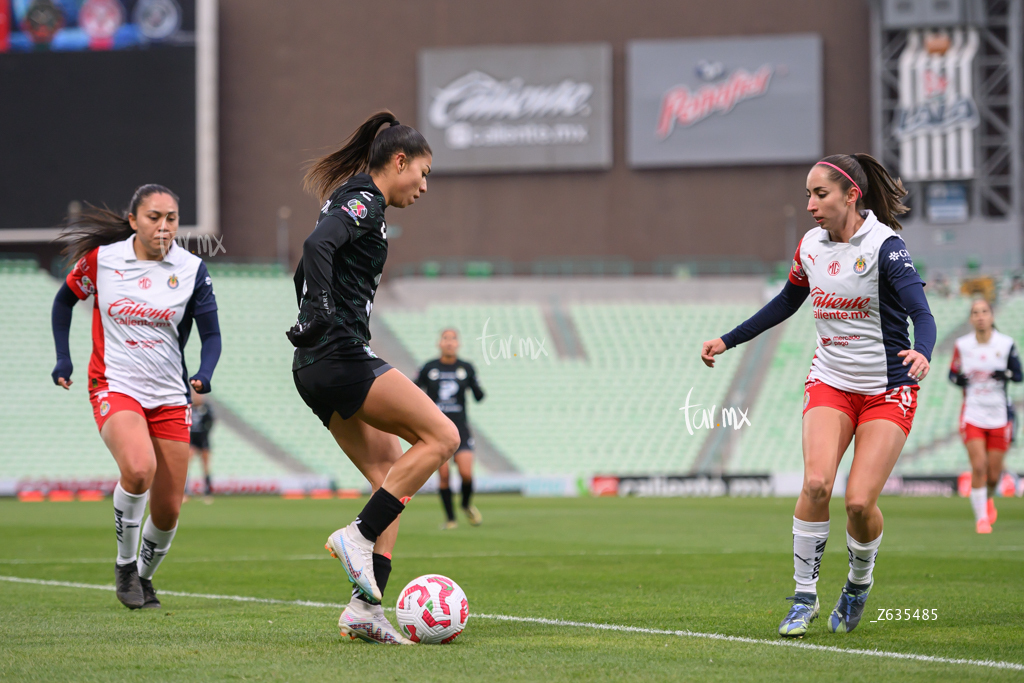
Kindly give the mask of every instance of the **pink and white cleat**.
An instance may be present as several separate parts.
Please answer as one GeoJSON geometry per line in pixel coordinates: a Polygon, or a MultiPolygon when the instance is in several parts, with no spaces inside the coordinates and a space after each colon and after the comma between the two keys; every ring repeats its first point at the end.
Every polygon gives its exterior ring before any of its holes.
{"type": "Polygon", "coordinates": [[[380,605],[371,605],[359,599],[353,599],[342,613],[339,619],[339,628],[342,636],[347,636],[352,640],[360,639],[369,642],[394,645],[414,645],[413,641],[406,638],[390,623],[380,605]]]}

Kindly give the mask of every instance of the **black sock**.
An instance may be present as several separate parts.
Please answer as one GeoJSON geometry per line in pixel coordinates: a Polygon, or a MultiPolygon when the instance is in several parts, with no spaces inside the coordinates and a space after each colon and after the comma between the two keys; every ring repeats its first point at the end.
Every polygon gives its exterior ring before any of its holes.
{"type": "Polygon", "coordinates": [[[359,530],[364,537],[373,542],[394,522],[404,509],[404,505],[390,493],[381,487],[373,494],[356,519],[359,530]]]}
{"type": "Polygon", "coordinates": [[[209,475],[205,475],[205,495],[209,496],[212,495],[212,487],[211,478],[209,475]]]}
{"type": "MultiPolygon", "coordinates": [[[[384,555],[373,553],[372,557],[375,580],[382,595],[384,594],[392,568],[392,563],[390,558],[384,555]]],[[[358,598],[369,604],[376,604],[371,602],[357,589],[353,587],[353,595],[358,598]]]]}
{"type": "Polygon", "coordinates": [[[473,490],[473,483],[472,478],[462,479],[461,493],[462,497],[461,505],[463,509],[467,509],[470,507],[473,490]]]}
{"type": "Polygon", "coordinates": [[[452,495],[450,488],[441,488],[439,492],[448,521],[455,521],[455,516],[452,495]]]}

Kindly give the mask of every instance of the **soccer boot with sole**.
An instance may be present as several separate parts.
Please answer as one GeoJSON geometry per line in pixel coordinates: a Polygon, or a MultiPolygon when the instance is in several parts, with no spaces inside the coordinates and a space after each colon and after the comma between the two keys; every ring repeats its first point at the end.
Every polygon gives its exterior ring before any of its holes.
{"type": "Polygon", "coordinates": [[[787,614],[779,625],[779,634],[784,637],[804,637],[811,623],[819,615],[819,603],[816,594],[798,592],[793,596],[785,598],[793,603],[787,614]]]}
{"type": "Polygon", "coordinates": [[[342,636],[347,636],[352,640],[360,639],[367,642],[396,645],[413,645],[412,641],[406,638],[389,622],[380,605],[371,605],[359,599],[353,599],[341,614],[338,624],[342,636]]]}
{"type": "Polygon", "coordinates": [[[442,530],[450,530],[457,529],[458,525],[457,521],[453,520],[448,520],[442,524],[440,528],[442,530]]]}
{"type": "Polygon", "coordinates": [[[835,633],[848,633],[855,629],[861,619],[865,605],[874,582],[873,577],[867,586],[857,586],[848,580],[836,605],[829,617],[827,626],[829,631],[835,633]]]}
{"type": "Polygon", "coordinates": [[[463,511],[469,520],[469,523],[473,526],[479,526],[482,522],[482,515],[476,507],[471,505],[463,508],[463,511]]]}
{"type": "Polygon", "coordinates": [[[136,561],[123,565],[116,565],[115,574],[115,589],[116,595],[120,602],[130,609],[139,609],[145,604],[145,598],[138,573],[136,561]]]}
{"type": "Polygon", "coordinates": [[[337,530],[331,534],[324,547],[330,551],[331,555],[339,560],[344,568],[350,581],[367,599],[376,604],[381,601],[382,596],[376,584],[373,569],[372,554],[374,543],[365,538],[360,532],[355,521],[348,526],[337,530]]]}
{"type": "Polygon", "coordinates": [[[988,498],[987,503],[987,519],[990,526],[995,523],[998,516],[998,512],[994,504],[994,500],[992,498],[988,498]]]}
{"type": "Polygon", "coordinates": [[[157,596],[151,580],[139,577],[144,597],[144,602],[141,608],[144,609],[157,609],[161,608],[161,604],[157,596]]]}
{"type": "Polygon", "coordinates": [[[976,521],[976,532],[979,534],[992,534],[992,527],[990,522],[987,518],[983,518],[983,519],[976,521]]]}

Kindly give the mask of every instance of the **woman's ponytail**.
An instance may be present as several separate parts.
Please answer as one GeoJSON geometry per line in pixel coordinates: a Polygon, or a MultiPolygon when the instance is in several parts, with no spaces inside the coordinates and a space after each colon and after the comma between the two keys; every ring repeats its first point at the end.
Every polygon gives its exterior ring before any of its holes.
{"type": "Polygon", "coordinates": [[[348,138],[340,149],[333,153],[312,162],[304,178],[304,188],[323,202],[344,181],[361,172],[370,172],[384,168],[394,154],[401,152],[411,158],[432,153],[429,145],[420,133],[414,128],[400,124],[392,112],[384,110],[372,115],[348,138]],[[385,124],[390,125],[378,134],[378,130],[385,124]]]}
{"type": "Polygon", "coordinates": [[[907,195],[907,191],[903,186],[901,180],[892,178],[883,165],[870,155],[863,153],[852,155],[863,169],[867,182],[863,199],[865,207],[874,212],[879,221],[896,231],[900,231],[902,227],[896,217],[906,213],[910,210],[902,203],[902,199],[907,195]]]}

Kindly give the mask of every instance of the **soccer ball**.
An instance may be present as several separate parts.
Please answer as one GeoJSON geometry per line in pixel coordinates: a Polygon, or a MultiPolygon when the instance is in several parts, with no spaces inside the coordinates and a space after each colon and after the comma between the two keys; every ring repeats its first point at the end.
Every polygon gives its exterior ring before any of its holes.
{"type": "Polygon", "coordinates": [[[469,615],[467,598],[463,590],[454,581],[444,576],[432,574],[418,577],[409,583],[402,591],[396,605],[397,620],[404,635],[415,642],[426,644],[444,644],[452,642],[464,629],[469,615]]]}

